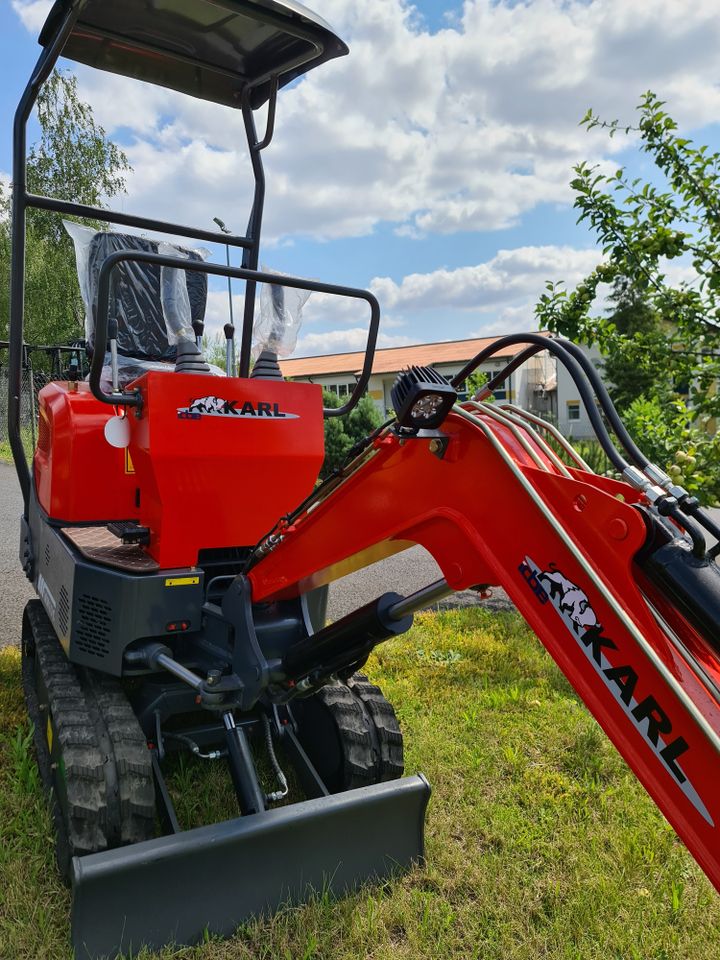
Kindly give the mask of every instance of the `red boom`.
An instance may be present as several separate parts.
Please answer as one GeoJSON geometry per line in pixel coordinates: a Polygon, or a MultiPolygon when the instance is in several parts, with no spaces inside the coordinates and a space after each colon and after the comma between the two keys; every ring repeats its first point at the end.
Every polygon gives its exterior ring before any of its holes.
{"type": "Polygon", "coordinates": [[[402,440],[387,430],[350,469],[339,485],[293,523],[277,546],[251,570],[254,602],[299,594],[414,543],[423,544],[435,558],[452,588],[461,589],[478,584],[501,584],[716,887],[720,889],[720,846],[715,826],[720,820],[720,799],[716,788],[720,722],[720,702],[715,692],[720,675],[716,653],[656,594],[633,560],[646,538],[645,520],[636,506],[643,496],[627,485],[577,469],[565,469],[533,432],[513,425],[492,408],[470,403],[450,415],[442,427],[449,443],[430,438],[402,440]]]}

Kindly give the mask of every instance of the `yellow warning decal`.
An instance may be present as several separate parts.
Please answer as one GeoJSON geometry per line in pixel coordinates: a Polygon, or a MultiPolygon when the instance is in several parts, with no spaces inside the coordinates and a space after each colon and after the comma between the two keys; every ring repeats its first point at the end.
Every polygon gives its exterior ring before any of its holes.
{"type": "Polygon", "coordinates": [[[47,724],[47,728],[46,733],[49,751],[52,752],[53,740],[53,733],[51,721],[48,715],[47,724]]]}
{"type": "Polygon", "coordinates": [[[165,587],[172,587],[188,585],[198,585],[200,580],[199,576],[184,576],[186,577],[165,578],[165,587]]]}
{"type": "Polygon", "coordinates": [[[127,446],[124,450],[125,458],[125,474],[135,474],[135,469],[127,446]]]}

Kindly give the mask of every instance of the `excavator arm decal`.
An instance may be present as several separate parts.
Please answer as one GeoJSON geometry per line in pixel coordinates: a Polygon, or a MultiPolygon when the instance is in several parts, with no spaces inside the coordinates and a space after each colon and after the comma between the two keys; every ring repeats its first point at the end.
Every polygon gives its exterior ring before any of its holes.
{"type": "Polygon", "coordinates": [[[671,737],[673,728],[672,721],[655,696],[650,694],[639,700],[634,696],[640,677],[631,665],[622,663],[622,653],[615,641],[605,635],[586,597],[582,600],[573,599],[573,604],[579,606],[585,622],[579,623],[572,606],[567,606],[568,595],[575,593],[584,595],[577,586],[563,578],[570,588],[563,593],[556,590],[541,596],[546,583],[557,586],[559,581],[554,571],[544,572],[527,556],[520,565],[520,571],[541,603],[550,603],[570,634],[584,652],[598,675],[653,752],[669,772],[683,793],[710,825],[714,826],[713,820],[694,787],[678,763],[678,759],[690,749],[683,736],[671,737]],[[604,651],[613,651],[612,661],[604,651]]]}

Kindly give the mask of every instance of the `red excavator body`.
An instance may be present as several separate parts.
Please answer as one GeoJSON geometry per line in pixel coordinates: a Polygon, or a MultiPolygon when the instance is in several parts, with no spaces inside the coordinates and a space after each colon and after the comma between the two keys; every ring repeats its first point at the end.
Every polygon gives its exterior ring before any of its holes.
{"type": "Polygon", "coordinates": [[[50,383],[39,392],[40,431],[33,472],[39,503],[51,520],[101,524],[113,520],[134,520],[151,531],[147,552],[162,569],[196,566],[200,550],[228,548],[257,542],[277,520],[311,493],[324,459],[322,391],[317,385],[196,376],[173,377],[161,372],[149,372],[131,385],[142,396],[148,413],[142,418],[128,417],[130,439],[127,448],[117,449],[106,441],[103,430],[114,411],[94,398],[87,384],[50,383]],[[245,491],[242,504],[232,509],[240,477],[245,491]]]}
{"type": "Polygon", "coordinates": [[[349,52],[327,23],[295,0],[124,0],[56,0],[40,37],[42,52],[17,109],[14,146],[8,427],[23,498],[20,561],[39,598],[26,605],[22,634],[22,676],[39,768],[57,826],[57,866],[72,885],[72,938],[76,958],[86,960],[233,933],[242,921],[323,890],[339,894],[423,862],[428,783],[420,773],[404,775],[403,737],[393,706],[361,671],[375,646],[411,629],[414,612],[459,589],[502,586],[715,886],[720,890],[720,803],[716,783],[720,759],[720,570],[716,563],[720,527],[629,437],[593,365],[573,343],[529,333],[500,338],[449,381],[429,366],[401,371],[392,390],[393,417],[350,449],[343,464],[319,482],[325,421],[352,413],[368,388],[379,329],[380,305],[370,291],[258,270],[265,183],[261,156],[272,140],[278,90],[317,66],[349,52]],[[33,194],[27,187],[26,126],[41,88],[61,55],[95,68],[153,83],[236,110],[242,118],[255,184],[247,233],[216,232],[33,194]],[[39,444],[29,463],[21,429],[26,215],[29,208],[62,217],[75,245],[90,366],[89,382],[79,382],[77,368],[39,392],[39,444]],[[298,337],[297,303],[310,292],[362,302],[369,310],[368,340],[350,396],[341,407],[323,409],[319,385],[283,382],[278,362],[298,337]],[[553,426],[510,404],[489,403],[490,393],[539,350],[549,351],[571,376],[614,473],[598,477],[553,426]],[[326,623],[327,585],[342,575],[414,544],[424,545],[442,570],[442,579],[409,596],[388,592],[333,623],[326,623]],[[190,762],[227,762],[240,815],[222,822],[182,828],[165,777],[168,756],[181,753],[190,762]],[[206,363],[202,350],[208,283],[213,276],[229,283],[225,371],[206,363]],[[457,395],[479,365],[510,346],[523,348],[471,401],[457,395]],[[235,336],[231,280],[244,286],[243,323],[235,336]],[[207,243],[226,246],[226,266],[206,260],[207,243]],[[131,234],[85,228],[79,221],[132,227],[131,234]],[[263,106],[264,132],[257,132],[254,115],[263,106]],[[251,740],[267,761],[258,771],[251,740]]]}

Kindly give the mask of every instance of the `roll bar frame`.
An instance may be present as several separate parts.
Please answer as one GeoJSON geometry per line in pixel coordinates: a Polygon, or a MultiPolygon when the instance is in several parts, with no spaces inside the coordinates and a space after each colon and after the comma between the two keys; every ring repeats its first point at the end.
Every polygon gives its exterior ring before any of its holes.
{"type": "Polygon", "coordinates": [[[50,18],[41,34],[43,49],[16,109],[13,132],[13,172],[10,287],[8,435],[27,515],[30,487],[30,470],[23,446],[20,430],[21,408],[21,371],[24,347],[24,327],[27,209],[38,209],[202,241],[242,248],[242,266],[234,268],[131,251],[119,251],[106,258],[100,273],[98,324],[91,372],[93,392],[99,400],[133,406],[131,395],[122,394],[109,401],[98,385],[106,341],[111,269],[119,262],[135,260],[244,280],[246,284],[239,364],[239,377],[248,377],[250,372],[253,324],[257,284],[261,282],[362,299],[371,306],[371,320],[363,367],[358,383],[348,402],[337,409],[325,409],[325,417],[345,415],[357,404],[367,385],[372,367],[379,323],[379,306],[374,296],[366,291],[258,271],[259,248],[265,195],[265,176],[261,153],[270,143],[273,135],[279,78],[275,76],[260,78],[270,84],[266,130],[258,139],[251,97],[257,83],[248,84],[243,90],[240,104],[254,179],[253,199],[245,235],[225,234],[29,193],[27,186],[27,123],[40,91],[62,53],[82,10],[82,1],[69,4],[63,15],[50,18]]]}

